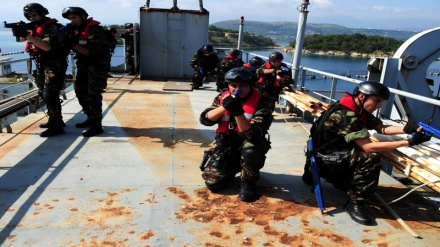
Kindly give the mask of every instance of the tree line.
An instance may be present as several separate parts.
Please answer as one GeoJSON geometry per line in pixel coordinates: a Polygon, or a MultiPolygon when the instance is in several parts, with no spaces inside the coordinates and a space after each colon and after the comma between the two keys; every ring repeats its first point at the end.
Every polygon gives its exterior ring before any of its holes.
{"type": "MultiPolygon", "coordinates": [[[[340,51],[347,55],[354,53],[358,53],[375,54],[373,53],[391,54],[397,50],[403,43],[403,41],[388,37],[376,36],[378,35],[369,36],[357,33],[355,34],[342,34],[320,35],[312,35],[304,37],[304,42],[303,49],[313,52],[324,51],[322,52],[333,51],[340,51]]],[[[295,42],[293,42],[288,46],[295,47],[295,42]]]]}

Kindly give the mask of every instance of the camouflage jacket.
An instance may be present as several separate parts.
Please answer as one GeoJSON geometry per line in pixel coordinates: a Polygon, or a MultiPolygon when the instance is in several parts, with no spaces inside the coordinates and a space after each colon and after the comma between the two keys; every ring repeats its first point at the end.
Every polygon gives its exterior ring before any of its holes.
{"type": "Polygon", "coordinates": [[[45,51],[40,48],[37,53],[30,51],[30,55],[37,55],[40,60],[39,62],[43,64],[58,63],[67,64],[67,59],[65,58],[69,55],[70,47],[66,47],[61,44],[59,39],[58,30],[64,26],[57,22],[51,22],[44,28],[42,40],[47,43],[52,47],[49,51],[45,51]]]}
{"type": "Polygon", "coordinates": [[[333,142],[331,146],[339,148],[346,148],[351,149],[355,147],[354,140],[359,139],[370,137],[370,135],[368,131],[381,124],[383,124],[381,120],[370,113],[366,112],[363,113],[364,117],[361,116],[350,108],[343,106],[341,109],[334,111],[325,121],[323,128],[323,133],[324,143],[328,143],[334,140],[337,142],[333,142]]]}
{"type": "Polygon", "coordinates": [[[273,69],[273,68],[268,61],[267,63],[262,65],[261,67],[256,70],[256,73],[259,78],[257,85],[257,88],[265,95],[273,99],[278,99],[278,96],[282,89],[282,88],[286,86],[292,82],[292,72],[290,68],[289,69],[285,63],[281,63],[281,67],[277,68],[278,70],[282,70],[282,72],[278,74],[280,77],[280,85],[276,87],[275,83],[277,75],[275,73],[269,74],[264,74],[264,69],[273,69]]]}
{"type": "Polygon", "coordinates": [[[220,63],[220,72],[224,74],[233,68],[240,67],[242,67],[244,63],[243,62],[241,59],[236,59],[233,57],[229,55],[227,55],[220,63]]]}
{"type": "MultiPolygon", "coordinates": [[[[129,29],[131,30],[126,30],[125,32],[120,35],[120,38],[125,40],[125,47],[126,51],[132,54],[134,54],[134,41],[133,36],[134,38],[133,30],[129,29]]],[[[140,40],[139,31],[136,31],[136,35],[137,49],[137,54],[139,54],[139,50],[140,40]]]]}
{"type": "MultiPolygon", "coordinates": [[[[90,27],[87,37],[87,44],[84,46],[89,50],[89,54],[87,56],[82,54],[77,53],[75,58],[78,59],[78,63],[92,64],[98,66],[106,66],[108,62],[109,57],[111,57],[110,49],[109,48],[110,44],[107,39],[106,34],[101,26],[97,25],[90,27]]],[[[76,41],[75,44],[78,44],[79,40],[79,33],[84,30],[79,30],[79,31],[75,38],[76,41]]]]}
{"type": "MultiPolygon", "coordinates": [[[[241,140],[246,140],[253,143],[257,143],[263,139],[264,139],[266,134],[267,134],[273,120],[272,111],[270,104],[270,102],[266,97],[262,96],[259,101],[255,114],[250,123],[252,127],[248,130],[243,132],[239,131],[237,132],[232,132],[231,136],[232,135],[237,135],[241,137],[241,140]]],[[[220,106],[220,96],[223,94],[221,93],[215,97],[213,102],[211,106],[207,108],[201,113],[200,118],[200,123],[206,126],[212,126],[219,123],[220,119],[217,121],[210,121],[207,117],[207,113],[212,110],[220,106]]]]}
{"type": "Polygon", "coordinates": [[[220,60],[216,54],[214,53],[208,55],[207,57],[200,48],[194,55],[191,60],[190,59],[189,65],[194,68],[197,64],[197,66],[201,66],[205,72],[210,72],[212,71],[219,66],[220,60]]]}

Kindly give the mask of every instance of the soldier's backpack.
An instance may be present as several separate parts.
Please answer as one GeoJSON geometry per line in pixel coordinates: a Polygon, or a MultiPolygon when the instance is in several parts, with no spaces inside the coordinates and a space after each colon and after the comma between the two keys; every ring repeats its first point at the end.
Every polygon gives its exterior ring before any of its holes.
{"type": "Polygon", "coordinates": [[[330,108],[323,112],[322,113],[318,119],[313,123],[311,128],[310,131],[310,137],[311,137],[313,141],[314,147],[316,149],[322,146],[321,139],[323,136],[322,130],[326,119],[334,112],[343,108],[344,106],[339,103],[339,101],[336,102],[330,106],[330,108]]]}
{"type": "Polygon", "coordinates": [[[106,44],[112,55],[114,52],[114,50],[116,46],[116,41],[115,37],[111,31],[106,28],[103,28],[103,29],[105,36],[106,44]]]}

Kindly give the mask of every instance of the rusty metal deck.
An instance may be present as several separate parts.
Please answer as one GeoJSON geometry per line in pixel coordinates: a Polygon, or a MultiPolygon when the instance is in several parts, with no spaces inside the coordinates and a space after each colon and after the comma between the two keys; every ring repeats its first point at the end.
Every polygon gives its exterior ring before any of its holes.
{"type": "MultiPolygon", "coordinates": [[[[12,125],[13,133],[0,133],[0,246],[230,246],[437,246],[440,242],[440,218],[438,208],[425,204],[422,198],[414,194],[391,206],[424,239],[417,239],[408,234],[385,210],[379,207],[370,208],[376,217],[376,226],[362,226],[353,221],[341,210],[346,195],[323,183],[327,214],[321,215],[309,187],[302,184],[301,177],[305,157],[303,151],[308,135],[309,124],[296,117],[284,115],[277,109],[274,122],[270,131],[272,144],[258,186],[262,197],[254,203],[242,203],[237,198],[239,184],[238,177],[227,191],[217,194],[210,193],[205,187],[198,168],[203,151],[210,146],[214,136],[211,128],[198,124],[198,116],[216,94],[215,83],[205,84],[203,89],[190,92],[162,90],[166,82],[139,80],[132,76],[109,78],[109,85],[104,97],[104,133],[98,137],[84,138],[74,124],[85,119],[73,92],[67,93],[68,99],[62,105],[66,134],[46,139],[38,136],[41,130],[38,125],[46,120],[44,113],[30,114],[12,125]]],[[[388,201],[401,195],[408,190],[386,174],[382,174],[379,194],[388,201]]]]}

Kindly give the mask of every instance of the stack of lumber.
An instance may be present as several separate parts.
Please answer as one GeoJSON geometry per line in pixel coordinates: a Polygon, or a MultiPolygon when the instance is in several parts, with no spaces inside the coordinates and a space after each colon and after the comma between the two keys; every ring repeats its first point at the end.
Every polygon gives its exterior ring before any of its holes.
{"type": "Polygon", "coordinates": [[[285,91],[284,93],[279,96],[283,98],[292,106],[303,112],[304,114],[309,113],[314,117],[316,118],[320,116],[322,112],[328,109],[329,105],[311,96],[300,91],[292,92],[285,91]]]}
{"type": "MultiPolygon", "coordinates": [[[[383,158],[394,164],[394,167],[404,172],[408,176],[412,177],[423,183],[438,181],[440,180],[440,147],[438,139],[433,138],[431,141],[423,143],[420,145],[409,147],[402,147],[395,150],[381,153],[383,158]]],[[[377,132],[373,132],[371,138],[374,141],[395,141],[403,138],[402,135],[390,136],[378,134],[377,132]]],[[[437,182],[426,185],[440,193],[440,182],[437,182]]]]}

